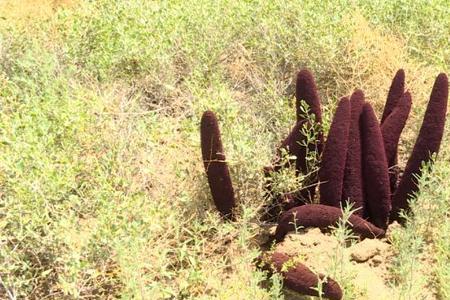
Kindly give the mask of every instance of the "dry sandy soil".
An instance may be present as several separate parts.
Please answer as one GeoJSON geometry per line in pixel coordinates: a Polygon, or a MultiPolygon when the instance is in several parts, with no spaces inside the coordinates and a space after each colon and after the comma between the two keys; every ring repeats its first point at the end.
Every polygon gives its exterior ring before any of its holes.
{"type": "MultiPolygon", "coordinates": [[[[273,251],[285,253],[297,261],[301,262],[310,268],[315,272],[325,274],[340,281],[345,280],[346,284],[352,286],[353,294],[351,298],[377,300],[399,299],[399,295],[393,285],[389,270],[393,258],[395,254],[389,241],[390,233],[395,227],[400,226],[395,222],[389,227],[386,238],[380,239],[369,239],[348,241],[346,247],[340,247],[338,239],[331,234],[322,232],[317,228],[309,228],[288,234],[283,242],[276,245],[273,251]]],[[[287,290],[285,296],[287,300],[293,300],[310,299],[312,298],[299,295],[292,291],[287,290]]],[[[269,229],[270,233],[274,231],[275,227],[269,229]]],[[[431,295],[429,299],[435,299],[431,295]]]]}

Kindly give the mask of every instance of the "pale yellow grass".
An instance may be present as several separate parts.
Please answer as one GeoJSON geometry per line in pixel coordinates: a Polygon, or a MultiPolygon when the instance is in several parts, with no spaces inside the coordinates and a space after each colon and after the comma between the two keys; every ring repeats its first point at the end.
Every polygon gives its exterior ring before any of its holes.
{"type": "Polygon", "coordinates": [[[75,0],[0,0],[0,17],[6,18],[21,19],[46,18],[51,16],[58,7],[69,7],[75,5],[79,1],[75,0]]]}

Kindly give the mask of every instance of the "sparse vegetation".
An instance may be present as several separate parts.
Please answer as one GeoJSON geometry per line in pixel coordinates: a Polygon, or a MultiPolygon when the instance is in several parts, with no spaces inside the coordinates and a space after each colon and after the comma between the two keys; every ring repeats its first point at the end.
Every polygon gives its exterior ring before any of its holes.
{"type": "MultiPolygon", "coordinates": [[[[282,299],[280,278],[272,277],[271,289],[263,288],[264,273],[251,266],[260,251],[255,244],[257,211],[263,204],[263,175],[260,168],[270,162],[277,144],[287,133],[296,117],[293,100],[295,72],[306,66],[314,72],[324,106],[322,126],[327,133],[339,97],[350,94],[356,88],[361,88],[379,116],[393,75],[397,69],[404,68],[407,75],[406,88],[411,92],[413,104],[410,117],[401,138],[399,162],[403,167],[414,143],[436,73],[448,71],[450,30],[447,0],[383,3],[364,1],[279,2],[177,1],[157,2],[140,0],[118,1],[59,1],[4,0],[0,6],[0,298],[64,298],[219,299],[282,299]],[[208,109],[217,112],[238,205],[236,222],[224,224],[213,208],[202,165],[198,129],[202,112],[208,109]]],[[[411,204],[412,215],[403,229],[398,229],[392,237],[398,259],[393,263],[392,274],[405,299],[423,295],[443,299],[450,295],[449,188],[445,185],[450,173],[448,147],[443,147],[432,170],[423,172],[417,197],[411,204]]],[[[443,145],[449,145],[450,123],[447,119],[443,145]]],[[[346,296],[355,293],[344,290],[350,285],[340,282],[346,296]]]]}

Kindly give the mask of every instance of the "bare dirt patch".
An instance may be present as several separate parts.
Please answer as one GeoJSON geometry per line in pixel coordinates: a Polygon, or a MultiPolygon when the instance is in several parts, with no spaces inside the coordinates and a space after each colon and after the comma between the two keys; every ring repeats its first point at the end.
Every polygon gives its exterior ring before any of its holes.
{"type": "MultiPolygon", "coordinates": [[[[367,239],[359,241],[348,242],[343,248],[341,241],[331,234],[322,232],[317,228],[309,228],[288,235],[283,242],[276,246],[275,251],[285,253],[306,265],[316,272],[326,274],[336,280],[345,282],[340,282],[341,285],[352,286],[352,294],[348,299],[394,299],[398,298],[398,294],[395,289],[390,283],[390,278],[389,267],[394,254],[392,248],[387,239],[367,239]]],[[[292,300],[297,299],[305,299],[305,297],[288,292],[285,297],[292,300]]]]}

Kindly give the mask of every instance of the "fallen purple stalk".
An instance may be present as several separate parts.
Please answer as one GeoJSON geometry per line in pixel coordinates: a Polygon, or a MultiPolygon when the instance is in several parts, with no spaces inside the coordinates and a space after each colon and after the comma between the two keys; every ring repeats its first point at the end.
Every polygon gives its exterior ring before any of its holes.
{"type": "Polygon", "coordinates": [[[282,275],[284,286],[294,291],[304,295],[319,296],[317,289],[319,285],[319,278],[322,282],[322,297],[332,300],[340,300],[343,296],[342,290],[337,282],[330,278],[323,279],[326,277],[322,274],[316,274],[307,267],[299,262],[292,266],[289,266],[290,257],[282,253],[276,252],[271,255],[263,269],[267,270],[272,273],[276,272],[282,275]]]}
{"type": "MultiPolygon", "coordinates": [[[[278,242],[282,241],[287,233],[301,227],[307,228],[310,227],[316,227],[326,229],[330,226],[336,225],[340,218],[342,218],[342,213],[341,209],[325,205],[317,204],[311,204],[294,208],[284,213],[281,217],[275,233],[275,240],[278,242]]],[[[367,221],[355,215],[351,215],[349,219],[350,224],[349,225],[355,233],[364,238],[375,238],[384,236],[385,232],[383,229],[379,228],[367,221]]]]}

